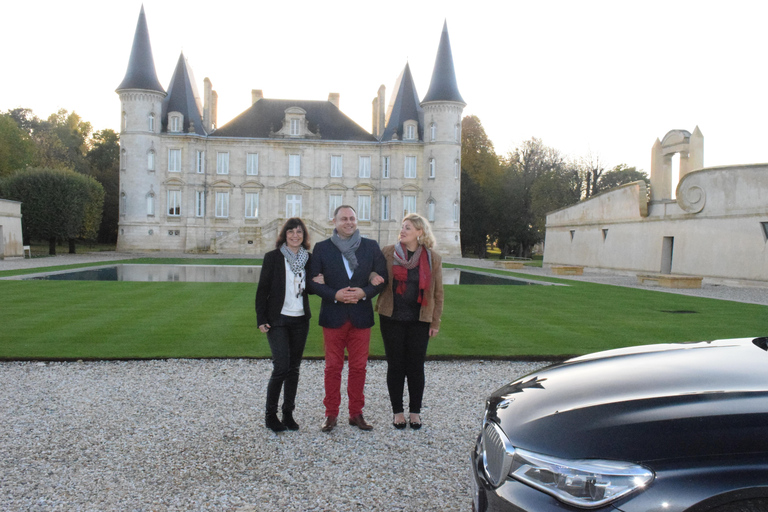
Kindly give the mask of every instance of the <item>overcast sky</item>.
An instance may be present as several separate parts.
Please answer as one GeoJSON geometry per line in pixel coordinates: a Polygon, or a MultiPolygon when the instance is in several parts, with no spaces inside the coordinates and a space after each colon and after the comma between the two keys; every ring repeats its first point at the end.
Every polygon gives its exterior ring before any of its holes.
{"type": "MultiPolygon", "coordinates": [[[[505,154],[533,136],[573,159],[593,155],[610,168],[622,162],[649,172],[651,146],[673,128],[691,131],[698,125],[704,136],[705,166],[768,162],[768,87],[766,67],[768,1],[660,1],[508,0],[472,2],[420,0],[379,2],[294,0],[281,2],[145,0],[144,5],[158,77],[166,89],[181,51],[187,58],[202,94],[204,77],[210,78],[219,98],[219,127],[250,106],[252,89],[262,89],[266,98],[326,100],[330,91],[341,94],[341,110],[366,129],[371,131],[371,102],[381,84],[387,86],[387,103],[398,74],[409,61],[419,95],[426,95],[444,20],[448,25],[459,89],[467,104],[464,115],[478,115],[498,153],[505,154]]],[[[119,129],[120,105],[115,89],[124,77],[142,1],[109,2],[101,0],[31,1],[2,4],[0,112],[17,107],[31,108],[38,117],[46,117],[60,108],[75,111],[96,129],[119,129]]]]}

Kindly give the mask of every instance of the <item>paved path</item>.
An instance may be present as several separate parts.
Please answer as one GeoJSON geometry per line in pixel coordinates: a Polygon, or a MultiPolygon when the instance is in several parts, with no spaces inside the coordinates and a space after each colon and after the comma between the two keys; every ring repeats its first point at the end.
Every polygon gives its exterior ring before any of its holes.
{"type": "MultiPolygon", "coordinates": [[[[724,281],[704,278],[701,289],[670,289],[647,285],[638,285],[634,272],[620,272],[598,271],[586,267],[583,276],[555,276],[547,269],[535,267],[525,267],[522,269],[509,271],[510,273],[523,274],[533,277],[542,276],[555,277],[566,280],[585,281],[611,285],[647,289],[668,293],[672,293],[748,303],[768,305],[768,282],[764,283],[753,282],[749,283],[724,281]]],[[[48,257],[0,260],[0,270],[11,270],[85,263],[94,263],[143,257],[171,257],[209,259],[214,260],[224,258],[242,258],[242,255],[193,255],[181,253],[155,253],[147,254],[108,252],[95,252],[79,254],[64,254],[48,257]]],[[[443,262],[485,268],[494,268],[495,260],[483,260],[464,258],[445,258],[443,262]]]]}

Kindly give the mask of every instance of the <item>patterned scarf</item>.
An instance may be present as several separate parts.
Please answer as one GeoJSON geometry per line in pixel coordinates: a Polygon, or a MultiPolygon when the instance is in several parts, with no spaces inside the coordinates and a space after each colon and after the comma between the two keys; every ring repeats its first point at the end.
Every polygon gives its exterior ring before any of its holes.
{"type": "Polygon", "coordinates": [[[283,243],[280,249],[281,252],[290,266],[291,270],[295,275],[300,276],[304,269],[308,260],[309,254],[303,246],[299,247],[298,253],[294,253],[288,248],[286,243],[283,243]]]}
{"type": "Polygon", "coordinates": [[[428,251],[421,244],[416,250],[409,260],[406,251],[399,241],[395,245],[393,268],[394,279],[397,280],[396,293],[403,295],[406,290],[406,283],[408,275],[408,270],[418,267],[419,271],[419,285],[418,303],[426,307],[427,301],[424,292],[431,282],[431,257],[428,251]]]}
{"type": "Polygon", "coordinates": [[[348,261],[351,271],[354,272],[358,265],[358,262],[355,253],[359,247],[361,242],[361,236],[358,229],[348,239],[344,239],[339,236],[337,231],[334,227],[333,234],[330,239],[331,241],[339,250],[348,261]]]}

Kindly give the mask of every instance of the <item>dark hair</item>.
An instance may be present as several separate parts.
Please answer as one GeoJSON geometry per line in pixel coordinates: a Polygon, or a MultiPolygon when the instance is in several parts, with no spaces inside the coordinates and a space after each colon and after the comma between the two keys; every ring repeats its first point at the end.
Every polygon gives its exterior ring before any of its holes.
{"type": "Polygon", "coordinates": [[[287,231],[294,229],[298,227],[303,231],[303,238],[302,245],[306,250],[310,250],[309,234],[303,221],[299,217],[294,217],[288,219],[283,226],[277,238],[275,246],[279,249],[286,240],[286,235],[287,231]]]}

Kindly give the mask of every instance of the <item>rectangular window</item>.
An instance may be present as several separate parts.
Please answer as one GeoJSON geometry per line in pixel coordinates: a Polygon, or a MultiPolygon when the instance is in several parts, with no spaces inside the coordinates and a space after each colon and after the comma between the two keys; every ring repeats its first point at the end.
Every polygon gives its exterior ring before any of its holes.
{"type": "Polygon", "coordinates": [[[168,206],[168,216],[180,216],[181,214],[180,205],[181,207],[181,191],[177,190],[169,190],[167,194],[168,206]]]}
{"type": "Polygon", "coordinates": [[[371,172],[371,156],[360,156],[359,159],[359,178],[370,178],[371,172]]]}
{"type": "Polygon", "coordinates": [[[246,218],[258,218],[259,198],[259,193],[246,193],[245,196],[245,214],[244,214],[246,218]]]}
{"type": "Polygon", "coordinates": [[[300,128],[299,120],[297,119],[292,119],[290,122],[290,135],[291,135],[295,136],[300,134],[299,128],[300,128]]]}
{"type": "Polygon", "coordinates": [[[390,157],[383,157],[382,162],[382,178],[386,179],[390,177],[390,157]]]}
{"type": "Polygon", "coordinates": [[[435,203],[434,201],[430,201],[427,206],[427,220],[430,222],[434,222],[435,218],[435,203]]]}
{"type": "Polygon", "coordinates": [[[458,202],[454,202],[453,209],[453,221],[455,222],[459,222],[459,204],[458,202]]]}
{"type": "Polygon", "coordinates": [[[229,174],[229,152],[217,152],[217,174],[223,174],[221,175],[229,174]]]}
{"type": "Polygon", "coordinates": [[[390,220],[390,196],[384,195],[381,199],[382,210],[381,213],[381,220],[390,220]]]}
{"type": "Polygon", "coordinates": [[[289,176],[300,176],[301,160],[301,156],[297,154],[289,155],[289,176]]]}
{"type": "Polygon", "coordinates": [[[456,159],[454,163],[454,176],[455,178],[459,178],[460,176],[460,163],[458,159],[456,159]]]}
{"type": "Polygon", "coordinates": [[[195,217],[205,217],[205,191],[195,191],[195,217]]]}
{"type": "Polygon", "coordinates": [[[404,178],[416,178],[416,156],[405,156],[405,161],[404,178]]]}
{"type": "Polygon", "coordinates": [[[329,198],[329,209],[328,218],[333,220],[335,211],[342,203],[342,195],[331,194],[329,198]]]}
{"type": "Polygon", "coordinates": [[[367,195],[358,196],[358,210],[357,212],[358,216],[358,220],[365,221],[370,221],[371,219],[370,212],[371,214],[371,196],[367,195]]]}
{"type": "Polygon", "coordinates": [[[288,194],[286,196],[286,218],[297,217],[301,217],[302,213],[302,195],[288,194]]]}
{"type": "Polygon", "coordinates": [[[412,125],[408,125],[406,128],[406,139],[411,140],[415,139],[415,127],[412,125]]]}
{"type": "Polygon", "coordinates": [[[148,118],[148,128],[149,132],[154,132],[154,123],[155,119],[154,114],[150,114],[148,118]]]}
{"type": "Polygon", "coordinates": [[[180,118],[176,116],[175,116],[171,118],[171,131],[174,132],[179,132],[180,130],[180,118]]]}
{"type": "Polygon", "coordinates": [[[256,153],[248,153],[246,156],[246,175],[258,175],[259,165],[259,155],[256,153]]]}
{"type": "Polygon", "coordinates": [[[169,157],[168,168],[169,172],[181,172],[181,149],[169,149],[169,157]]]}
{"type": "Polygon", "coordinates": [[[151,171],[155,171],[155,154],[154,150],[150,150],[148,153],[148,170],[151,171]]]}
{"type": "Polygon", "coordinates": [[[416,196],[407,195],[403,197],[403,218],[407,214],[416,212],[416,196]]]}
{"type": "Polygon", "coordinates": [[[205,173],[205,151],[198,150],[196,154],[196,172],[201,174],[205,173]]]}
{"type": "Polygon", "coordinates": [[[215,194],[215,218],[228,218],[229,214],[229,192],[218,192],[218,190],[215,194]]]}
{"type": "Polygon", "coordinates": [[[436,163],[434,158],[430,158],[429,161],[429,178],[435,178],[436,172],[436,163]]]}
{"type": "Polygon", "coordinates": [[[338,155],[331,155],[331,177],[342,177],[342,162],[343,164],[342,156],[338,155]]]}
{"type": "Polygon", "coordinates": [[[154,202],[155,196],[151,193],[147,195],[147,215],[150,216],[154,216],[155,214],[155,207],[154,202]]]}

